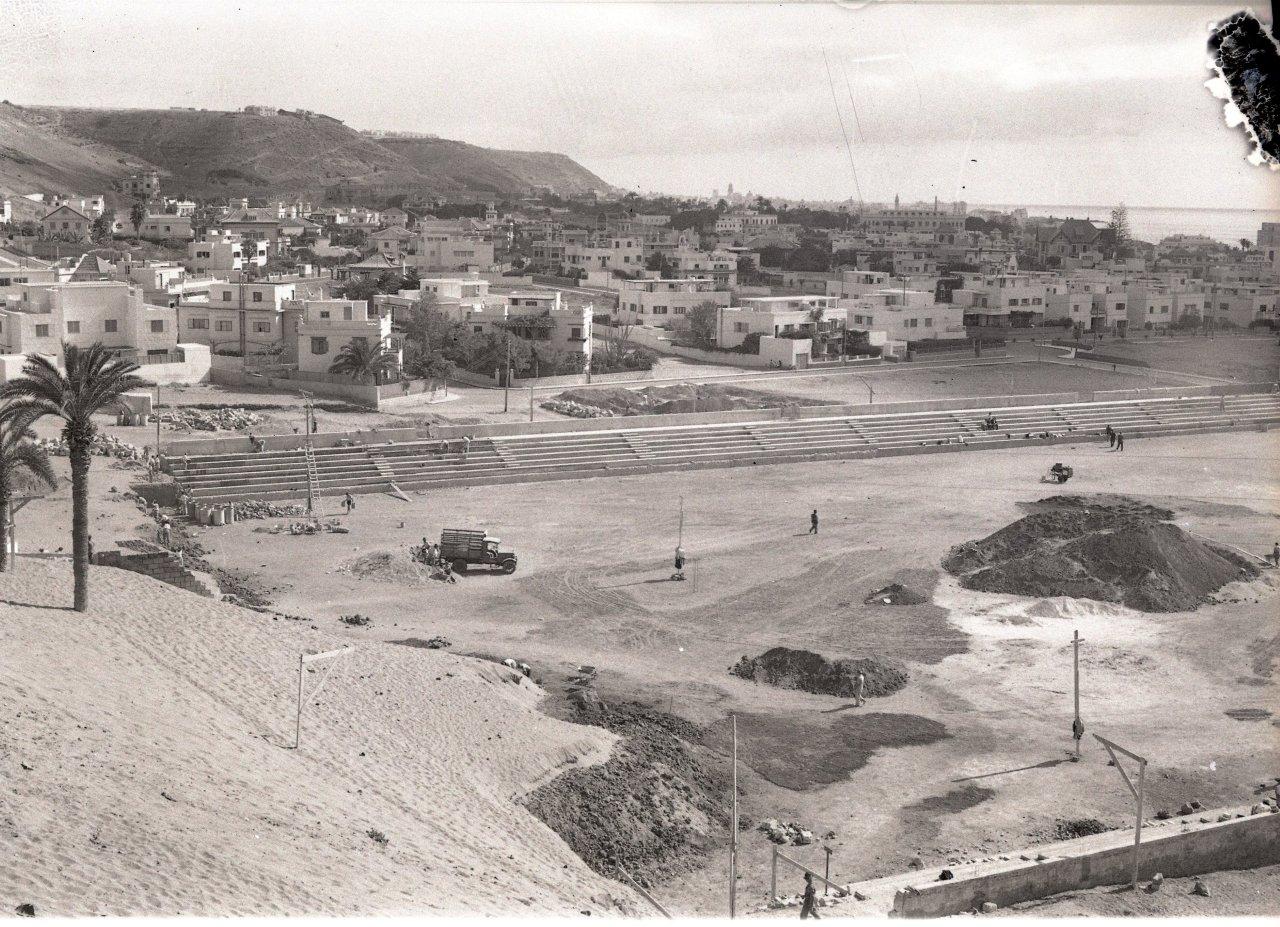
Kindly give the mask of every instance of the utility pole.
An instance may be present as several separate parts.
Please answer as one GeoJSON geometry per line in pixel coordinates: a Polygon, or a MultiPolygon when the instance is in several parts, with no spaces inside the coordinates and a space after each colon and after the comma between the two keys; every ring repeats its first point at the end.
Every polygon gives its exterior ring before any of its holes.
{"type": "Polygon", "coordinates": [[[682,546],[683,526],[683,522],[684,518],[683,513],[683,497],[679,496],[679,510],[678,533],[678,546],[682,546]]]}
{"type": "Polygon", "coordinates": [[[1082,640],[1079,635],[1078,630],[1073,630],[1073,639],[1074,710],[1073,733],[1076,748],[1075,755],[1078,760],[1081,755],[1080,747],[1083,734],[1083,726],[1080,710],[1079,646],[1082,640]]]}
{"type": "Polygon", "coordinates": [[[158,457],[160,452],[161,430],[159,416],[160,392],[160,386],[158,382],[155,387],[156,393],[155,405],[153,411],[153,417],[155,418],[156,436],[156,452],[158,457]]]}
{"type": "Polygon", "coordinates": [[[504,413],[508,412],[509,402],[509,392],[511,376],[511,342],[510,333],[507,333],[507,339],[506,364],[504,382],[504,413]]]}
{"type": "Polygon", "coordinates": [[[738,761],[738,746],[736,714],[731,715],[733,744],[732,795],[732,828],[730,846],[730,857],[729,878],[730,882],[729,901],[729,915],[732,920],[736,915],[736,860],[738,837],[738,788],[737,783],[738,761]]]}
{"type": "Polygon", "coordinates": [[[529,421],[533,423],[534,417],[534,391],[532,383],[529,387],[529,421]]]}

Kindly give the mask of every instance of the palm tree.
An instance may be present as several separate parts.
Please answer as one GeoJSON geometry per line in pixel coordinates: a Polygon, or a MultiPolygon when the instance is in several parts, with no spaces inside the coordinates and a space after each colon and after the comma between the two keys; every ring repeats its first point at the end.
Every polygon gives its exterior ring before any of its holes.
{"type": "Polygon", "coordinates": [[[372,343],[365,339],[353,339],[339,351],[329,369],[330,373],[348,376],[356,382],[376,381],[378,377],[396,367],[396,355],[382,342],[372,343]]]}
{"type": "Polygon", "coordinates": [[[0,387],[0,401],[12,400],[13,414],[22,416],[29,423],[46,415],[55,416],[65,422],[62,433],[69,450],[73,500],[72,539],[75,611],[86,611],[88,606],[89,525],[88,512],[88,480],[92,454],[92,444],[96,429],[92,416],[117,402],[124,392],[152,385],[136,375],[137,364],[115,357],[99,341],[86,348],[63,344],[65,374],[47,356],[29,355],[21,376],[0,387]]]}
{"type": "Polygon", "coordinates": [[[12,518],[11,511],[13,492],[20,487],[42,484],[51,489],[56,488],[56,479],[48,457],[43,448],[31,442],[36,436],[30,428],[31,418],[8,404],[0,407],[0,571],[8,570],[9,526],[12,518]]]}

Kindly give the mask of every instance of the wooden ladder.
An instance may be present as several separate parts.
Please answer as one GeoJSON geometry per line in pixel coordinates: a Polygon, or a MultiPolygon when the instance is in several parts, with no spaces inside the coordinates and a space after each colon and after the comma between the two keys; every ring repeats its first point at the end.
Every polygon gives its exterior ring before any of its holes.
{"type": "Polygon", "coordinates": [[[310,495],[313,500],[318,499],[320,494],[319,487],[318,475],[313,448],[308,444],[304,449],[306,463],[308,486],[310,495]]]}

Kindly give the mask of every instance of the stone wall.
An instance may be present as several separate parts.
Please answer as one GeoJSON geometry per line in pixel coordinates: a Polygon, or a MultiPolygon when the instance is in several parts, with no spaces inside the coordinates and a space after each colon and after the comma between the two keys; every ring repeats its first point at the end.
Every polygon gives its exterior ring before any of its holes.
{"type": "Polygon", "coordinates": [[[127,539],[119,541],[117,550],[96,552],[92,561],[97,565],[113,567],[143,574],[190,592],[207,597],[213,597],[215,593],[192,572],[184,567],[176,554],[148,541],[127,539]]]}

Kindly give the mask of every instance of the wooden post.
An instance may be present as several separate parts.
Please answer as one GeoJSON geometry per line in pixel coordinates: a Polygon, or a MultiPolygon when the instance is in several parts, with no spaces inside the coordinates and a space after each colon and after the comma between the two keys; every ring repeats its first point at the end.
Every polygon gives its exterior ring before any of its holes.
{"type": "Polygon", "coordinates": [[[533,386],[529,385],[529,420],[531,423],[534,419],[534,393],[533,386]]]}
{"type": "Polygon", "coordinates": [[[1133,852],[1132,875],[1132,887],[1136,889],[1139,875],[1140,847],[1145,795],[1145,770],[1148,760],[1110,741],[1095,734],[1095,739],[1102,743],[1129,791],[1135,799],[1136,809],[1135,839],[1133,852]],[[1117,752],[1138,762],[1138,783],[1136,788],[1121,764],[1117,752]]]}
{"type": "MultiPolygon", "coordinates": [[[[824,845],[823,849],[826,855],[825,866],[825,876],[829,881],[830,871],[830,862],[833,851],[830,845],[824,845]]],[[[824,896],[828,894],[829,888],[829,884],[824,884],[824,896]]]]}
{"type": "Polygon", "coordinates": [[[738,748],[736,714],[731,715],[733,744],[732,795],[732,812],[729,877],[730,881],[729,902],[730,919],[736,917],[736,860],[738,837],[738,788],[737,784],[738,748]]]}
{"type": "Polygon", "coordinates": [[[1146,762],[1144,759],[1139,766],[1135,834],[1133,857],[1133,868],[1132,883],[1136,889],[1139,876],[1139,863],[1144,807],[1144,798],[1145,772],[1146,762]]]}
{"type": "Polygon", "coordinates": [[[634,889],[660,912],[665,918],[672,919],[672,915],[643,888],[638,883],[627,871],[618,865],[618,870],[631,884],[634,889]]]}
{"type": "Polygon", "coordinates": [[[775,844],[772,849],[771,864],[770,901],[776,903],[778,899],[777,890],[777,877],[778,849],[775,844]]]}
{"type": "MultiPolygon", "coordinates": [[[[1073,630],[1073,662],[1074,684],[1074,716],[1073,733],[1081,728],[1079,676],[1079,649],[1080,639],[1078,630],[1073,630]]],[[[1080,742],[1077,738],[1075,742],[1077,758],[1081,757],[1080,742]]]]}
{"type": "Polygon", "coordinates": [[[507,340],[506,363],[504,386],[504,406],[503,411],[505,414],[508,410],[510,381],[511,379],[511,336],[508,332],[507,340]]]}
{"type": "Polygon", "coordinates": [[[295,723],[295,749],[300,749],[300,736],[302,709],[304,678],[304,659],[301,653],[299,657],[298,670],[297,701],[295,723]]]}

